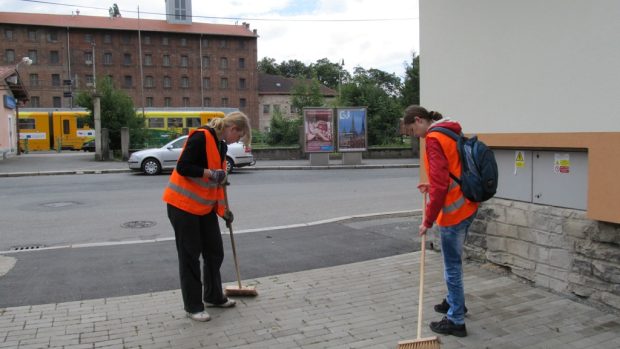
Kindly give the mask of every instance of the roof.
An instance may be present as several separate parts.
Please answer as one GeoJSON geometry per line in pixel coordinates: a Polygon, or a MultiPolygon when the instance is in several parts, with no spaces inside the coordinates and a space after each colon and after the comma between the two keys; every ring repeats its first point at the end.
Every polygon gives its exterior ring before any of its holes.
{"type": "Polygon", "coordinates": [[[0,81],[4,81],[11,91],[15,99],[22,101],[26,101],[29,99],[29,95],[19,76],[19,74],[15,67],[16,66],[0,66],[0,81]],[[18,76],[16,83],[12,83],[6,79],[14,75],[18,76]]]}
{"type": "MultiPolygon", "coordinates": [[[[296,78],[291,78],[263,73],[259,73],[259,78],[258,80],[259,84],[258,89],[259,95],[272,94],[287,95],[291,95],[293,87],[300,81],[296,78]]],[[[320,91],[323,96],[331,96],[336,97],[338,92],[320,83],[320,91]]],[[[306,81],[311,81],[310,79],[306,79],[306,81]]]]}
{"type": "Polygon", "coordinates": [[[159,32],[168,32],[230,36],[257,37],[256,33],[250,30],[248,24],[235,25],[217,24],[193,22],[192,24],[171,24],[164,20],[141,19],[120,17],[106,17],[75,15],[56,15],[33,13],[5,12],[0,12],[0,23],[39,26],[47,26],[65,28],[80,28],[114,30],[135,30],[159,32]]]}

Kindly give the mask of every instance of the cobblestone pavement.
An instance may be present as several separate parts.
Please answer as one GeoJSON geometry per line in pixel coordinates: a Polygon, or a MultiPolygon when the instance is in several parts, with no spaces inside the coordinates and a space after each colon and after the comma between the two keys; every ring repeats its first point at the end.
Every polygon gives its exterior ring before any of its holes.
{"type": "MultiPolygon", "coordinates": [[[[205,323],[193,322],[184,316],[179,290],[114,298],[108,298],[0,309],[0,348],[269,348],[396,348],[398,340],[416,338],[419,251],[391,257],[338,266],[248,280],[243,283],[256,285],[260,295],[255,298],[239,298],[236,308],[210,310],[212,321],[205,323]]],[[[607,349],[620,348],[620,317],[519,282],[486,269],[477,264],[469,263],[465,267],[466,300],[469,312],[466,320],[469,336],[462,338],[440,336],[442,348],[556,348],[560,349],[589,348],[607,349]]],[[[440,254],[428,251],[425,292],[423,337],[432,336],[427,323],[442,317],[431,310],[433,305],[441,300],[445,292],[440,254]]]]}

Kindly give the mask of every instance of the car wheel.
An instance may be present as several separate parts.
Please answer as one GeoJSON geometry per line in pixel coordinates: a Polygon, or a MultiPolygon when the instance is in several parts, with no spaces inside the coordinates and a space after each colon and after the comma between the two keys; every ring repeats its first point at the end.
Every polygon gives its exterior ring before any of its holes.
{"type": "Polygon", "coordinates": [[[160,162],[153,158],[147,158],[142,164],[142,171],[147,175],[156,175],[160,173],[161,171],[161,167],[160,162]]]}
{"type": "Polygon", "coordinates": [[[234,163],[232,159],[228,157],[226,159],[226,169],[227,173],[232,173],[234,165],[234,163]]]}

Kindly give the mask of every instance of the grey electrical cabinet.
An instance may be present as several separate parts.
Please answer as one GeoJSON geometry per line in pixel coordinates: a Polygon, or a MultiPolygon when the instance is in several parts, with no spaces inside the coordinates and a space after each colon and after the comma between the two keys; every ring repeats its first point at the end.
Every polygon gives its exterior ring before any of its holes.
{"type": "Polygon", "coordinates": [[[496,197],[521,201],[530,202],[554,206],[587,210],[588,159],[587,152],[571,151],[537,151],[513,149],[498,149],[494,151],[498,165],[499,176],[498,189],[496,197]]]}

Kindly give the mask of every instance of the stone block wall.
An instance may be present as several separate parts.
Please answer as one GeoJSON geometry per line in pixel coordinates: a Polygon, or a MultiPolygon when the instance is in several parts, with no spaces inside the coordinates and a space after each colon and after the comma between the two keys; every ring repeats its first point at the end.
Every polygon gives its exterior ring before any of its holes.
{"type": "MultiPolygon", "coordinates": [[[[567,295],[580,297],[599,305],[611,307],[620,312],[620,225],[588,220],[584,211],[499,199],[495,198],[481,205],[477,217],[469,231],[465,247],[465,256],[477,261],[499,265],[516,275],[536,285],[567,295]]],[[[437,234],[431,234],[431,241],[436,248],[440,247],[437,234]]]]}

